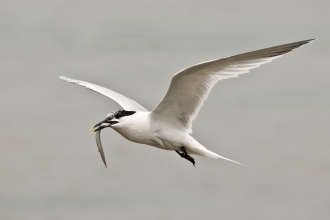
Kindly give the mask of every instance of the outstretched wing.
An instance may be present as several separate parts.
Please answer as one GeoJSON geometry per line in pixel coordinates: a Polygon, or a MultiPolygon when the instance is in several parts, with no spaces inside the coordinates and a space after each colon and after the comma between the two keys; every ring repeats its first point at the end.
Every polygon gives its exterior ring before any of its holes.
{"type": "Polygon", "coordinates": [[[98,93],[99,93],[111,99],[117,103],[125,110],[141,111],[145,112],[149,112],[148,110],[139,104],[135,101],[125,96],[106,88],[90,83],[78,80],[71,79],[63,76],[59,77],[59,78],[68,82],[80,85],[98,93]]]}
{"type": "Polygon", "coordinates": [[[245,53],[229,57],[206,62],[195,65],[176,73],[172,78],[170,86],[164,98],[152,112],[154,119],[164,123],[169,123],[186,132],[191,133],[192,131],[192,122],[196,117],[200,109],[214,85],[220,80],[236,77],[241,74],[246,73],[250,70],[281,56],[305,44],[309,43],[316,39],[309,39],[311,40],[306,40],[282,45],[245,53]]]}

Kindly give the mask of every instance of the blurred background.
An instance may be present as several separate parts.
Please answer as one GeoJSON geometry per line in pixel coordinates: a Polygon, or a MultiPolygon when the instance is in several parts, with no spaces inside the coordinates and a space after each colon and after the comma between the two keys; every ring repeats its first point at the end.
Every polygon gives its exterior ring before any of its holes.
{"type": "Polygon", "coordinates": [[[0,219],[211,219],[329,219],[330,215],[330,75],[328,70],[330,41],[330,2],[325,0],[231,1],[226,0],[182,1],[162,1],[50,0],[2,0],[0,10],[0,99],[1,105],[0,144],[0,219]],[[197,168],[175,153],[129,142],[111,129],[102,131],[102,139],[108,165],[106,170],[97,151],[95,136],[89,134],[89,128],[103,119],[111,111],[121,109],[118,105],[104,96],[58,79],[61,75],[102,85],[136,100],[152,111],[166,92],[172,75],[182,69],[200,62],[315,37],[320,39],[236,79],[223,80],[216,85],[193,125],[193,136],[206,147],[219,154],[248,165],[248,168],[226,161],[196,157],[197,168]]]}

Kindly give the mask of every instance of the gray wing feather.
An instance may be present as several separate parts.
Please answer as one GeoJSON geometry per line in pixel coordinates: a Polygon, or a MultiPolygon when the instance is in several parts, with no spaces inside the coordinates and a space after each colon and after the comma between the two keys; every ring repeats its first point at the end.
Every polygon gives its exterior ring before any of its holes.
{"type": "Polygon", "coordinates": [[[153,117],[157,120],[167,123],[175,124],[178,128],[190,133],[192,132],[192,122],[196,117],[200,109],[214,85],[220,80],[236,77],[241,74],[246,73],[250,70],[281,56],[303,45],[311,42],[316,39],[311,39],[268,48],[219,59],[206,62],[195,65],[176,73],[172,78],[170,86],[166,94],[162,100],[152,112],[153,117]]]}
{"type": "Polygon", "coordinates": [[[141,105],[135,101],[125,96],[106,88],[90,83],[78,80],[71,79],[67,77],[61,76],[59,78],[65,81],[79,85],[98,93],[99,93],[111,99],[117,103],[125,110],[141,111],[145,112],[149,112],[148,110],[141,105]]]}

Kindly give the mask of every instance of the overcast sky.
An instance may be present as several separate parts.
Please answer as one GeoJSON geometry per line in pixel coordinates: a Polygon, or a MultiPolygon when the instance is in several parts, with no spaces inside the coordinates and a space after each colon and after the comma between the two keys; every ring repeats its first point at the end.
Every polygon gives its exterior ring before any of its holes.
{"type": "Polygon", "coordinates": [[[2,0],[0,10],[0,100],[1,104],[0,147],[0,219],[224,219],[307,219],[330,219],[330,193],[330,136],[330,75],[328,70],[330,41],[330,1],[295,0],[291,1],[210,1],[124,1],[88,0],[16,1],[2,0]],[[103,119],[110,112],[120,108],[117,104],[100,95],[57,79],[61,75],[102,85],[132,98],[152,110],[165,94],[173,73],[200,62],[315,37],[320,39],[238,78],[220,81],[214,88],[193,125],[193,137],[206,147],[216,153],[248,165],[249,169],[227,161],[196,157],[196,168],[175,153],[129,142],[109,128],[101,133],[108,167],[105,168],[97,151],[94,135],[89,135],[89,128],[103,119]]]}

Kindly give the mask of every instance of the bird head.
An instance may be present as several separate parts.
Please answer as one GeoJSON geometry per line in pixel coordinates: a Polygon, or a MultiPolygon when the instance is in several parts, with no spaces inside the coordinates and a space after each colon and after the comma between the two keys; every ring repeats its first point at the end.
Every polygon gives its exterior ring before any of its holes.
{"type": "Polygon", "coordinates": [[[123,117],[132,115],[136,113],[135,111],[117,110],[119,111],[111,112],[107,115],[106,119],[98,123],[94,126],[91,129],[92,132],[95,132],[104,129],[104,128],[109,127],[115,126],[115,125],[120,123],[123,118],[123,117]]]}

